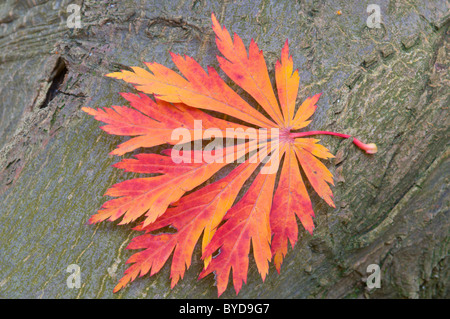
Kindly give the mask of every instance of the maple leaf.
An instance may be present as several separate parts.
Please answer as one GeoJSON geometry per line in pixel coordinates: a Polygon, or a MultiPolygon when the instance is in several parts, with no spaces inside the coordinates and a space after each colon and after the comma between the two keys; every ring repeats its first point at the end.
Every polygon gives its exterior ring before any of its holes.
{"type": "MultiPolygon", "coordinates": [[[[250,247],[252,246],[256,266],[264,281],[272,258],[278,273],[288,249],[288,241],[293,248],[298,238],[297,217],[308,232],[312,234],[314,229],[312,204],[302,177],[301,170],[317,194],[334,208],[333,195],[329,185],[333,185],[333,176],[320,160],[334,157],[319,141],[308,136],[325,134],[348,138],[352,136],[338,133],[322,131],[296,132],[309,124],[321,94],[309,97],[296,109],[299,80],[298,70],[294,71],[287,40],[275,65],[276,98],[262,52],[252,38],[247,51],[241,38],[235,33],[233,39],[225,27],[221,27],[212,13],[212,28],[215,33],[217,46],[222,55],[217,57],[222,71],[253,98],[266,113],[259,112],[228,86],[213,67],[208,67],[207,72],[192,58],[171,53],[172,60],[182,75],[158,63],[145,63],[149,71],[139,67],[132,67],[132,71],[115,72],[106,75],[133,84],[140,94],[121,93],[131,106],[117,106],[96,110],[84,107],[84,111],[107,124],[101,128],[110,134],[132,136],[130,140],[119,145],[111,154],[122,155],[140,148],[167,144],[178,145],[180,140],[172,137],[174,131],[182,127],[190,137],[186,142],[197,142],[206,138],[202,133],[203,128],[214,129],[219,138],[228,137],[229,129],[235,133],[232,137],[245,140],[235,146],[186,149],[178,153],[178,161],[174,160],[175,147],[158,154],[138,154],[133,158],[123,160],[113,166],[127,171],[154,175],[124,181],[111,187],[105,194],[115,198],[104,203],[100,210],[89,219],[91,223],[121,219],[120,224],[127,224],[143,216],[143,221],[134,229],[145,233],[131,240],[127,249],[141,249],[126,262],[131,264],[115,288],[114,293],[139,276],[158,273],[172,254],[171,277],[173,288],[189,268],[194,248],[202,235],[202,258],[205,264],[199,278],[215,272],[219,296],[226,290],[231,272],[236,293],[240,290],[247,277],[250,247]],[[231,162],[239,164],[226,176],[200,188],[207,181],[231,162]],[[240,122],[227,121],[205,113],[202,109],[227,115],[240,122]],[[276,136],[257,135],[255,128],[278,132],[276,136]],[[274,164],[282,164],[277,185],[277,169],[271,170],[274,164]],[[238,199],[245,182],[251,183],[248,190],[238,199]],[[168,227],[175,232],[155,232],[168,227]],[[201,121],[202,126],[198,127],[195,121],[201,121]],[[154,100],[145,94],[154,95],[154,100]]],[[[377,152],[375,144],[365,144],[353,138],[356,145],[370,154],[377,152]]]]}

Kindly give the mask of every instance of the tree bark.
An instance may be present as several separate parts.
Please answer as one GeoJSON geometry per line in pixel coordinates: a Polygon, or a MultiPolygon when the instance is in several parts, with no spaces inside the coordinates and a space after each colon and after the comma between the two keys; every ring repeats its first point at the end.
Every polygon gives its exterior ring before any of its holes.
{"type": "MultiPolygon", "coordinates": [[[[134,87],[103,76],[107,73],[153,61],[173,67],[168,51],[192,56],[204,67],[210,65],[218,69],[217,50],[211,28],[211,11],[229,31],[238,33],[247,45],[254,39],[263,51],[272,80],[274,67],[286,38],[301,79],[298,102],[316,93],[323,92],[309,129],[341,132],[378,145],[379,152],[375,156],[366,155],[346,140],[325,136],[321,140],[337,158],[325,163],[335,177],[334,196],[337,208],[330,208],[317,196],[312,195],[316,229],[313,237],[300,226],[299,244],[289,250],[279,275],[272,265],[263,283],[251,258],[248,280],[237,297],[245,298],[448,298],[449,268],[449,89],[449,14],[446,0],[378,1],[381,11],[381,28],[369,28],[367,7],[372,1],[257,1],[247,3],[194,0],[156,1],[85,1],[9,0],[0,5],[0,298],[213,298],[217,296],[213,276],[197,281],[202,265],[199,246],[194,252],[192,264],[182,281],[171,291],[168,264],[157,275],[140,278],[115,295],[111,292],[127,266],[124,262],[134,253],[124,248],[137,233],[129,227],[108,222],[88,226],[87,221],[108,198],[101,197],[111,185],[135,176],[110,167],[120,159],[108,155],[124,138],[109,135],[99,129],[99,123],[80,110],[84,106],[96,108],[125,104],[118,92],[134,92],[134,87]],[[66,282],[71,273],[66,271],[70,264],[79,265],[81,273],[81,287],[70,289],[66,282]],[[366,283],[371,263],[380,266],[381,287],[369,289],[366,283]],[[67,23],[75,11],[67,12],[69,3],[80,5],[81,28],[71,28],[67,23]]],[[[236,298],[231,282],[223,298],[236,298]]]]}

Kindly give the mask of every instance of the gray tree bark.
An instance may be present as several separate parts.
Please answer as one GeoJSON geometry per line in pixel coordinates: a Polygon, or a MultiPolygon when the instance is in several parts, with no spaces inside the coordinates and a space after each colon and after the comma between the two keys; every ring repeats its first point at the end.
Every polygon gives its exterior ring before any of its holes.
{"type": "MultiPolygon", "coordinates": [[[[264,53],[272,78],[274,66],[286,37],[301,78],[299,100],[324,91],[310,129],[340,131],[378,145],[379,152],[371,157],[352,146],[350,141],[327,137],[321,139],[337,158],[326,163],[335,177],[335,209],[328,207],[317,196],[313,196],[316,230],[313,237],[301,228],[298,244],[288,253],[279,275],[272,266],[263,284],[252,259],[247,281],[237,298],[448,298],[449,268],[448,248],[449,240],[449,21],[448,4],[445,0],[377,1],[381,11],[381,28],[369,28],[367,7],[373,1],[256,1],[249,3],[194,0],[154,1],[93,1],[6,0],[0,6],[0,298],[216,298],[213,276],[197,281],[202,265],[199,246],[195,249],[192,265],[181,282],[171,291],[168,264],[156,276],[140,278],[115,295],[111,291],[126,268],[125,261],[134,253],[124,248],[137,233],[129,227],[106,222],[93,226],[85,223],[108,198],[101,197],[112,184],[134,177],[111,167],[119,158],[107,155],[123,138],[108,135],[99,129],[99,123],[80,110],[83,105],[95,108],[125,104],[117,92],[133,92],[135,88],[103,75],[128,66],[143,66],[143,61],[156,62],[173,67],[168,51],[192,56],[204,66],[218,67],[210,14],[214,11],[222,24],[240,35],[247,45],[253,37],[264,53]],[[366,283],[369,264],[378,264],[381,270],[381,288],[368,289],[366,283]],[[67,286],[67,266],[78,264],[81,271],[81,287],[72,289],[67,286]],[[67,22],[73,12],[66,12],[70,3],[80,5],[81,28],[69,28],[67,22]]],[[[229,287],[222,297],[235,298],[234,290],[229,287]]]]}

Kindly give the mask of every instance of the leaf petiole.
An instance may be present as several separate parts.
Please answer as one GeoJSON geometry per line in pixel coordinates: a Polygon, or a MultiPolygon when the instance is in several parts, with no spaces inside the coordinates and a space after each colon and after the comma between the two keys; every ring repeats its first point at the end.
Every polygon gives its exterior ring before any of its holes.
{"type": "MultiPolygon", "coordinates": [[[[336,136],[347,139],[352,137],[351,135],[344,134],[340,133],[325,131],[307,131],[309,132],[290,133],[290,137],[295,139],[296,138],[305,137],[315,135],[329,135],[336,136]]],[[[377,152],[377,148],[376,144],[372,143],[367,144],[363,143],[357,139],[353,138],[353,143],[358,147],[363,150],[368,154],[374,154],[377,152]]]]}

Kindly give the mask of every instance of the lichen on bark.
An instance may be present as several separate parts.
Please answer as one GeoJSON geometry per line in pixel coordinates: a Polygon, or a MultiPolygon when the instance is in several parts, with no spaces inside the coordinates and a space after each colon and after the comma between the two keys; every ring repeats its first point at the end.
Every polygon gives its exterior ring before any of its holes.
{"type": "MultiPolygon", "coordinates": [[[[371,29],[366,26],[368,1],[359,1],[357,5],[343,1],[255,1],[243,4],[214,1],[71,1],[80,5],[82,29],[67,28],[67,1],[28,1],[10,0],[0,5],[0,203],[0,297],[59,298],[214,298],[216,293],[213,276],[196,281],[202,266],[199,247],[195,250],[191,267],[182,281],[171,291],[168,266],[152,278],[145,276],[113,296],[112,290],[126,267],[125,262],[132,253],[124,248],[135,234],[129,227],[110,224],[86,225],[87,220],[106,200],[102,194],[113,184],[133,176],[109,167],[120,159],[107,155],[123,139],[105,134],[94,121],[80,110],[83,105],[96,108],[124,104],[118,93],[132,91],[133,87],[105,78],[104,74],[147,61],[173,66],[168,51],[191,55],[204,66],[217,67],[214,37],[210,30],[210,15],[213,10],[228,29],[239,34],[248,44],[253,37],[264,52],[269,68],[273,67],[285,39],[289,39],[290,51],[301,78],[299,99],[324,91],[311,130],[343,131],[362,140],[376,142],[379,152],[371,157],[352,147],[350,141],[323,137],[322,141],[339,158],[326,164],[335,176],[335,209],[327,207],[319,198],[313,196],[316,230],[313,237],[302,229],[297,247],[289,250],[279,276],[273,266],[263,284],[251,259],[247,285],[242,288],[238,298],[448,298],[449,190],[449,126],[448,116],[449,94],[449,18],[445,1],[379,1],[382,14],[381,29],[371,29]],[[381,288],[369,290],[365,283],[368,264],[379,264],[381,269],[381,288]],[[81,270],[81,289],[69,289],[66,284],[67,266],[78,264],[81,270]]],[[[235,293],[229,288],[222,297],[233,298],[235,293]]]]}

